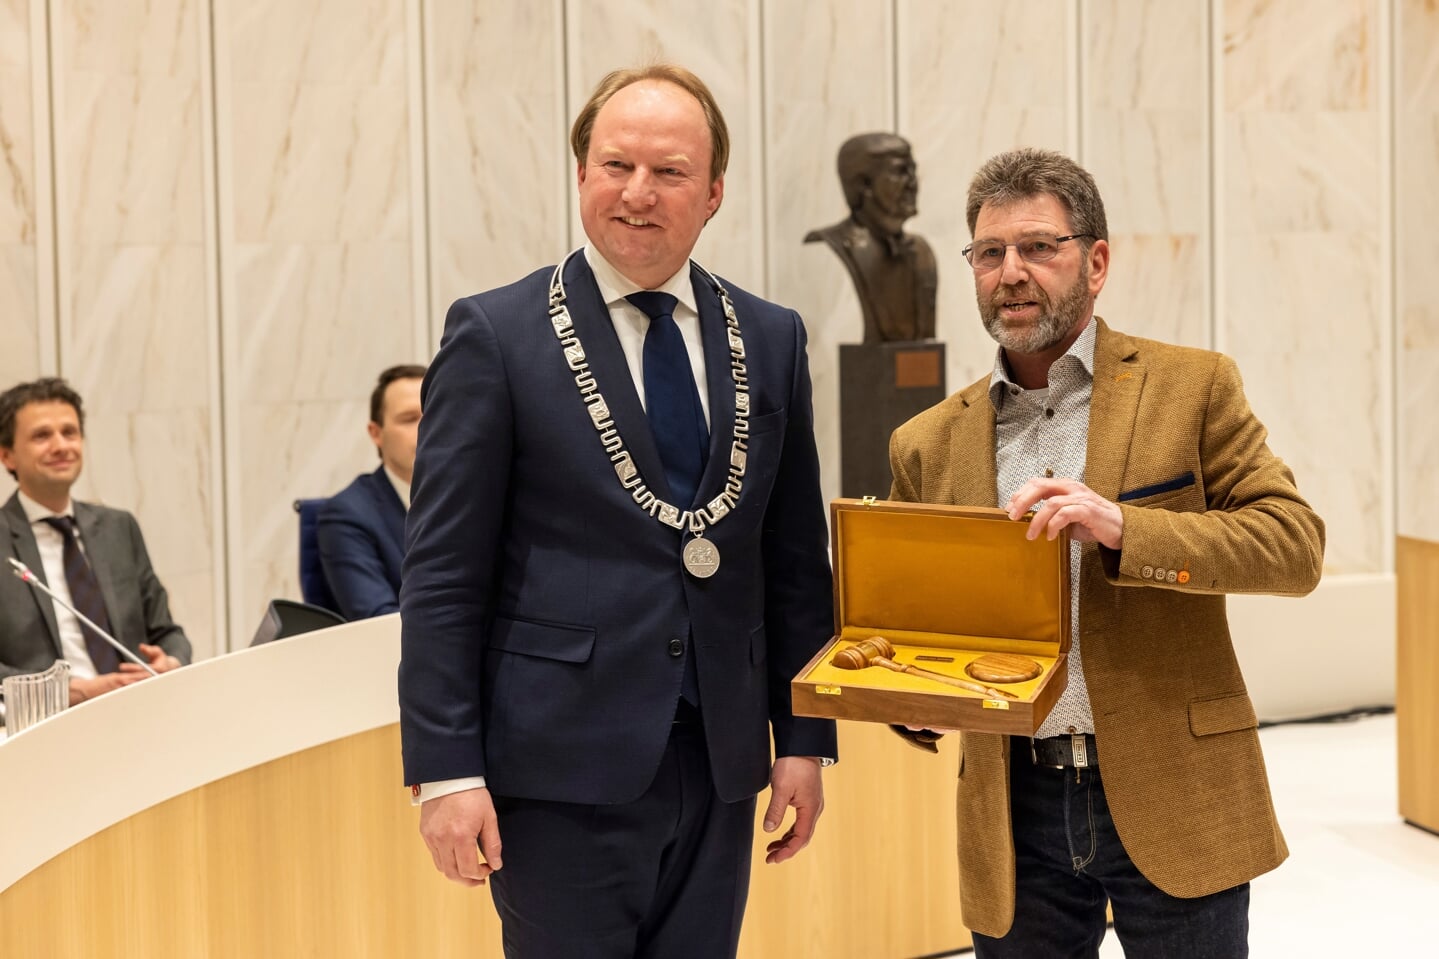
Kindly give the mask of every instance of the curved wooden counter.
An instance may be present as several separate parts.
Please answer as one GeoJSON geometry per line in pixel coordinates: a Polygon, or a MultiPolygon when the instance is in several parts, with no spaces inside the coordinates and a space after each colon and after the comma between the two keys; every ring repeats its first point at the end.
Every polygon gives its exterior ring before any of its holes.
{"type": "MultiPolygon", "coordinates": [[[[500,957],[499,928],[486,891],[458,888],[436,874],[416,831],[418,815],[401,786],[394,673],[398,664],[398,618],[387,616],[212,659],[81,705],[0,745],[0,955],[58,957],[312,957],[500,957]]],[[[970,941],[959,920],[953,803],[955,756],[952,748],[937,759],[907,747],[882,727],[842,725],[842,763],[826,773],[827,807],[816,842],[791,864],[766,868],[760,831],[742,957],[902,958],[958,949],[970,941]]]]}
{"type": "Polygon", "coordinates": [[[1397,667],[1396,710],[1399,813],[1406,822],[1439,834],[1439,610],[1439,542],[1399,536],[1396,547],[1397,597],[1397,667]]]}

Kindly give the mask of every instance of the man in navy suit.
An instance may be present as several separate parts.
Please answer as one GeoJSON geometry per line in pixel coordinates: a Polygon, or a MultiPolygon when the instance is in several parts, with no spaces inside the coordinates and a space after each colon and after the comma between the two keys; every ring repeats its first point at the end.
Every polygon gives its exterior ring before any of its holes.
{"type": "Polygon", "coordinates": [[[832,594],[803,328],[799,315],[721,282],[688,258],[701,230],[721,204],[729,135],[705,84],[683,68],[660,65],[607,75],[580,113],[571,132],[586,247],[512,285],[455,302],[426,381],[401,601],[403,632],[399,684],[405,775],[421,808],[421,831],[439,871],[468,886],[491,878],[508,957],[585,959],[734,957],[747,893],[756,793],[772,787],[763,826],[773,832],[792,805],[793,826],[769,846],[768,862],[783,862],[807,844],[822,806],[821,766],[837,755],[832,722],[793,717],[788,682],[832,635],[832,594]]]}
{"type": "Polygon", "coordinates": [[[317,537],[325,579],[344,618],[354,620],[397,612],[404,550],[404,528],[416,451],[418,425],[421,417],[420,388],[426,367],[419,365],[397,365],[383,371],[371,396],[368,432],[382,463],[374,472],[360,475],[344,490],[329,499],[321,509],[317,524],[317,537]]]}

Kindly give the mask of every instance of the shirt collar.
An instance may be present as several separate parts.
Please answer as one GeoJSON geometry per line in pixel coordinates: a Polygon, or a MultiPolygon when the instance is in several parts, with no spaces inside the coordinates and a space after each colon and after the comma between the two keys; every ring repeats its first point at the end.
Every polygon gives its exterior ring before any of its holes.
{"type": "Polygon", "coordinates": [[[382,464],[384,474],[394,489],[407,512],[410,507],[410,496],[411,484],[398,477],[386,464],[382,464]]]}
{"type": "MultiPolygon", "coordinates": [[[[1094,354],[1097,337],[1096,330],[1098,325],[1092,316],[1081,333],[1067,351],[1051,365],[1051,370],[1066,364],[1067,358],[1072,357],[1078,362],[1086,375],[1092,379],[1093,374],[1094,354]]],[[[1002,347],[997,347],[995,363],[990,379],[989,396],[992,404],[997,411],[1001,410],[1006,390],[1015,385],[1009,375],[1004,359],[1004,351],[1002,347]]]]}
{"type": "MultiPolygon", "coordinates": [[[[593,273],[602,298],[607,307],[613,307],[617,302],[624,301],[627,296],[645,289],[627,278],[606,260],[592,245],[587,243],[584,248],[584,255],[593,273]]],[[[690,276],[690,263],[687,259],[680,269],[655,290],[675,295],[679,303],[698,316],[697,304],[690,276]]]]}
{"type": "Polygon", "coordinates": [[[67,516],[73,518],[74,514],[73,505],[73,500],[67,502],[65,509],[58,513],[41,504],[29,497],[22,491],[17,491],[18,499],[31,526],[47,518],[58,516],[67,516]]]}

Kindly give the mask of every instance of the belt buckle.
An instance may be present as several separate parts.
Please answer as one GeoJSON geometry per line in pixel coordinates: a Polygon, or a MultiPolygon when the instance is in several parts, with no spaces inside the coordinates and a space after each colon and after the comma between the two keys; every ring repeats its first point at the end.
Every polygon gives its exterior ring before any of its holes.
{"type": "Polygon", "coordinates": [[[1084,734],[1070,734],[1071,748],[1075,769],[1087,768],[1089,765],[1086,740],[1084,734]]]}

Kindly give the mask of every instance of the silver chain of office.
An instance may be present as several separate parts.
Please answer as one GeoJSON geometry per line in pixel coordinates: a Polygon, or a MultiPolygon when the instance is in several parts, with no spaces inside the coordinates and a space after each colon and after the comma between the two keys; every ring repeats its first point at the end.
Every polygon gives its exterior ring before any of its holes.
{"type": "Polygon", "coordinates": [[[723,285],[706,268],[695,264],[708,279],[720,299],[726,320],[728,341],[731,357],[730,370],[735,389],[735,411],[728,475],[723,492],[697,510],[682,509],[657,497],[644,481],[625,444],[589,366],[586,352],[574,330],[562,274],[571,259],[582,251],[576,249],[557,266],[551,278],[549,292],[549,317],[584,404],[620,483],[639,507],[666,526],[692,533],[695,538],[685,545],[682,556],[685,569],[698,578],[708,578],[719,568],[719,553],[713,542],[704,539],[705,530],[719,522],[738,505],[746,467],[749,432],[750,399],[744,346],[735,307],[723,285]]]}

